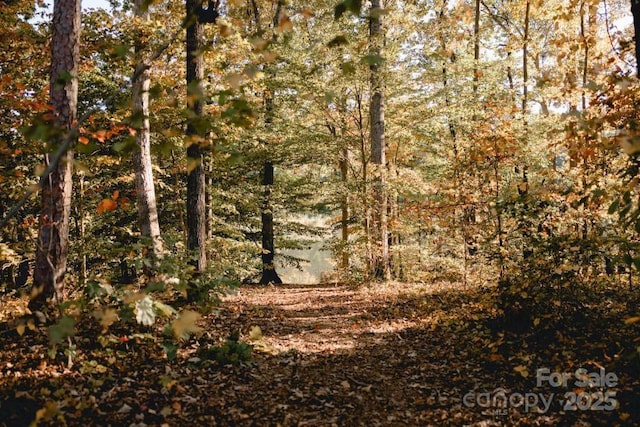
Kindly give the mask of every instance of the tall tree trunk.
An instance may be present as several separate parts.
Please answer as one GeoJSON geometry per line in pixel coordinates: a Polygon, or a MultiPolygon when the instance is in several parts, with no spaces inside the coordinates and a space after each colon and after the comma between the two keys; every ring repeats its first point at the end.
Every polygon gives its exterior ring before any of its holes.
{"type": "MultiPolygon", "coordinates": [[[[188,142],[187,155],[190,165],[187,180],[187,246],[189,250],[196,251],[196,271],[201,272],[205,270],[207,262],[206,251],[206,211],[205,168],[202,150],[199,144],[200,138],[189,138],[196,136],[203,137],[200,127],[191,122],[187,126],[187,138],[188,142]]],[[[201,3],[197,0],[186,0],[186,6],[187,14],[190,18],[187,28],[186,46],[187,52],[186,77],[188,94],[187,101],[187,107],[192,112],[195,119],[203,116],[203,102],[201,98],[201,82],[204,76],[204,65],[200,50],[200,41],[202,37],[203,29],[197,20],[197,13],[201,3]]]]}
{"type": "Polygon", "coordinates": [[[479,73],[480,45],[480,8],[481,2],[480,0],[476,0],[475,6],[474,21],[474,71],[473,82],[474,101],[478,102],[477,96],[479,77],[479,73]]]}
{"type": "Polygon", "coordinates": [[[340,218],[341,240],[341,251],[340,256],[339,269],[345,272],[349,267],[350,259],[348,249],[349,232],[348,228],[349,224],[349,213],[348,180],[349,148],[346,139],[347,126],[345,98],[343,98],[338,110],[342,121],[339,135],[336,126],[327,123],[327,126],[332,136],[338,143],[338,165],[340,172],[340,179],[342,184],[340,198],[341,220],[340,218]]]}
{"type": "MultiPolygon", "coordinates": [[[[263,197],[263,203],[261,215],[262,229],[262,274],[259,284],[282,284],[282,280],[277,273],[274,261],[275,253],[273,210],[271,203],[271,189],[274,183],[274,167],[272,161],[269,159],[270,153],[266,152],[267,158],[264,163],[263,172],[263,179],[262,183],[264,188],[263,197]]],[[[269,90],[265,90],[264,94],[265,116],[265,130],[269,131],[273,123],[274,94],[269,90]]],[[[276,29],[279,23],[280,17],[284,3],[283,0],[277,0],[276,9],[271,23],[273,31],[272,40],[276,42],[276,29]]],[[[260,36],[264,30],[261,28],[259,11],[256,1],[252,0],[252,5],[256,27],[260,36]]],[[[275,77],[275,69],[268,69],[270,76],[275,77]]]]}
{"type": "MultiPolygon", "coordinates": [[[[137,63],[132,90],[132,114],[136,129],[136,140],[139,150],[135,152],[134,160],[136,176],[137,205],[139,225],[142,236],[150,239],[149,251],[153,262],[162,256],[163,245],[161,239],[153,177],[150,144],[149,101],[150,74],[149,65],[144,63],[142,42],[137,41],[135,46],[137,63]]],[[[144,0],[135,0],[135,15],[142,20],[148,20],[148,3],[144,0]]]]}
{"type": "Polygon", "coordinates": [[[523,119],[526,127],[527,120],[526,117],[527,112],[528,94],[528,52],[529,34],[530,12],[530,2],[531,1],[527,0],[525,8],[524,34],[523,37],[523,51],[522,49],[523,61],[522,65],[523,67],[523,85],[522,108],[523,119]]]}
{"type": "Polygon", "coordinates": [[[354,118],[357,126],[359,139],[359,158],[361,166],[361,186],[359,186],[363,218],[363,229],[365,237],[365,243],[366,271],[369,276],[373,271],[373,254],[371,230],[371,205],[369,195],[369,187],[368,183],[369,175],[369,170],[368,166],[370,158],[367,154],[367,148],[368,142],[365,132],[365,127],[363,109],[363,99],[361,93],[356,92],[357,116],[354,118]]]}
{"type": "Polygon", "coordinates": [[[273,219],[273,213],[271,203],[271,188],[274,183],[274,168],[272,163],[268,161],[264,163],[263,178],[264,194],[262,211],[261,215],[262,225],[262,275],[260,280],[260,284],[281,284],[282,280],[277,274],[274,262],[275,251],[273,219]]]}
{"type": "MultiPolygon", "coordinates": [[[[42,308],[47,300],[53,300],[54,304],[63,300],[63,282],[66,269],[72,186],[72,169],[73,153],[68,149],[61,157],[42,188],[40,221],[36,255],[36,261],[30,307],[36,309],[42,308]]],[[[55,118],[55,125],[61,129],[57,136],[57,142],[61,142],[65,138],[77,138],[77,133],[74,129],[77,117],[78,73],[81,18],[81,0],[55,0],[53,13],[51,55],[50,88],[50,100],[55,118]]],[[[48,153],[44,158],[47,166],[56,159],[48,153]]]]}
{"type": "Polygon", "coordinates": [[[84,194],[85,196],[84,173],[81,173],[79,179],[79,203],[78,207],[79,225],[80,253],[80,283],[83,287],[86,283],[87,277],[87,257],[86,240],[85,217],[85,201],[84,194]]]}
{"type": "Polygon", "coordinates": [[[640,0],[631,0],[631,11],[633,16],[634,26],[635,53],[636,61],[636,65],[638,77],[640,78],[640,0]]]}
{"type": "MultiPolygon", "coordinates": [[[[349,233],[349,203],[347,184],[348,186],[348,176],[349,148],[344,140],[339,163],[340,172],[343,190],[343,193],[341,197],[341,234],[342,250],[340,268],[346,271],[349,267],[349,253],[348,249],[349,233]]],[[[344,128],[342,134],[344,139],[344,128]]]]}
{"type": "MultiPolygon", "coordinates": [[[[371,161],[377,169],[373,186],[375,206],[374,211],[374,222],[375,234],[374,241],[375,245],[373,266],[374,270],[374,277],[385,280],[390,280],[388,230],[388,202],[386,194],[386,150],[384,120],[384,85],[379,61],[375,60],[370,66],[370,88],[371,92],[370,105],[370,123],[371,161]]],[[[371,52],[374,57],[380,57],[384,36],[380,14],[374,14],[370,19],[370,38],[371,52]]],[[[383,8],[383,0],[373,0],[371,4],[373,10],[383,8]]]]}
{"type": "MultiPolygon", "coordinates": [[[[529,81],[528,58],[529,53],[528,52],[530,19],[530,9],[531,7],[530,0],[527,0],[525,8],[523,43],[522,55],[523,55],[522,63],[523,71],[523,83],[522,106],[522,117],[524,128],[524,142],[525,146],[528,145],[529,137],[529,130],[527,114],[528,114],[528,85],[529,81]]],[[[528,178],[527,174],[528,170],[528,165],[523,161],[522,170],[522,180],[518,187],[518,191],[521,196],[526,196],[528,193],[528,178]]]]}

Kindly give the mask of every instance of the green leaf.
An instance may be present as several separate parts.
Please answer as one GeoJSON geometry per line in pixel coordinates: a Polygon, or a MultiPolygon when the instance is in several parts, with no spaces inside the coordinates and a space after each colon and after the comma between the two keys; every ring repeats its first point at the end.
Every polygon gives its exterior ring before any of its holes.
{"type": "Polygon", "coordinates": [[[359,15],[361,11],[362,4],[362,0],[345,0],[335,6],[334,11],[334,15],[335,19],[339,19],[345,12],[349,11],[355,15],[359,15]]]}
{"type": "Polygon", "coordinates": [[[57,324],[49,326],[48,331],[50,345],[55,345],[61,342],[66,338],[74,335],[74,321],[72,317],[68,316],[62,316],[57,324]]]}
{"type": "Polygon", "coordinates": [[[346,62],[340,65],[343,73],[346,75],[350,75],[355,73],[356,69],[353,63],[351,62],[346,62]]]}
{"type": "Polygon", "coordinates": [[[165,341],[162,346],[164,351],[166,355],[169,360],[175,360],[177,356],[177,352],[178,348],[173,342],[165,341]]]}
{"type": "Polygon", "coordinates": [[[361,10],[362,5],[362,1],[360,0],[347,0],[349,1],[346,1],[348,9],[355,15],[359,15],[361,10]]]}
{"type": "Polygon", "coordinates": [[[326,44],[330,48],[336,47],[349,44],[348,43],[348,41],[346,37],[342,35],[340,35],[335,37],[326,44]]]}
{"type": "Polygon", "coordinates": [[[130,137],[122,141],[116,142],[118,143],[113,144],[112,148],[116,153],[121,154],[125,154],[129,152],[133,151],[133,149],[137,147],[136,143],[134,138],[130,137]]]}
{"type": "Polygon", "coordinates": [[[614,213],[618,210],[620,203],[620,199],[615,199],[611,204],[608,210],[608,214],[610,214],[610,215],[614,213]]]}
{"type": "Polygon", "coordinates": [[[389,12],[385,9],[381,8],[372,8],[369,13],[369,17],[374,19],[378,19],[382,16],[388,13],[389,12]]]}
{"type": "Polygon", "coordinates": [[[347,10],[347,8],[345,2],[342,2],[335,6],[334,13],[334,17],[335,19],[339,19],[347,10]]]}
{"type": "Polygon", "coordinates": [[[70,72],[66,71],[62,71],[56,76],[54,86],[57,89],[63,88],[65,85],[73,79],[73,77],[70,72]]]}
{"type": "Polygon", "coordinates": [[[362,62],[368,65],[380,65],[384,60],[380,55],[374,54],[370,54],[362,58],[362,62]]]}

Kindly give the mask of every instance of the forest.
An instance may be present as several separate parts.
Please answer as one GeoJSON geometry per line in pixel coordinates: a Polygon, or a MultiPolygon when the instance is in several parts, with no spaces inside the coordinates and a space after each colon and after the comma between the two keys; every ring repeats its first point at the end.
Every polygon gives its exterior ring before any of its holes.
{"type": "Polygon", "coordinates": [[[0,426],[172,426],[186,423],[201,426],[637,426],[640,419],[640,0],[84,0],[0,0],[0,426]]]}

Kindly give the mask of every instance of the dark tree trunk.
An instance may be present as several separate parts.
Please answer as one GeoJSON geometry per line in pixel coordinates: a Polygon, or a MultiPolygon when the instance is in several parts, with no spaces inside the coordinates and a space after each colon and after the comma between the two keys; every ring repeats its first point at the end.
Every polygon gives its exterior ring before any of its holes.
{"type": "MultiPolygon", "coordinates": [[[[63,281],[66,269],[72,186],[72,151],[68,150],[60,158],[57,164],[48,177],[42,188],[42,199],[33,288],[29,308],[40,309],[48,299],[56,304],[63,299],[63,281]]],[[[81,13],[81,0],[54,0],[52,31],[50,85],[50,100],[55,118],[55,124],[60,130],[56,135],[60,144],[64,138],[75,138],[73,127],[77,118],[78,69],[79,57],[81,13]]],[[[47,166],[56,159],[48,153],[44,158],[47,166]]]]}
{"type": "Polygon", "coordinates": [[[267,161],[264,165],[263,177],[264,195],[262,212],[261,216],[262,222],[262,276],[260,280],[260,284],[283,284],[276,271],[274,261],[275,249],[274,238],[273,213],[270,200],[271,198],[271,187],[274,182],[274,168],[272,163],[267,161]]]}
{"type": "MultiPolygon", "coordinates": [[[[187,138],[188,142],[187,155],[189,162],[197,162],[196,166],[189,171],[187,181],[187,246],[189,250],[197,252],[195,265],[198,272],[202,272],[206,267],[207,260],[206,255],[206,181],[202,149],[199,144],[199,138],[189,140],[189,137],[198,136],[203,136],[200,124],[196,126],[192,120],[187,127],[187,138]]],[[[192,112],[195,119],[203,116],[203,101],[199,97],[201,91],[193,90],[194,86],[199,87],[204,76],[204,68],[203,59],[200,53],[200,41],[202,37],[202,27],[197,21],[197,12],[200,8],[198,0],[186,0],[187,16],[191,16],[187,30],[186,44],[187,52],[186,76],[188,92],[187,105],[192,112]]]]}
{"type": "Polygon", "coordinates": [[[637,63],[636,64],[638,76],[640,77],[640,0],[631,0],[631,11],[633,16],[634,24],[634,32],[635,46],[636,52],[635,54],[637,63]]]}
{"type": "MultiPolygon", "coordinates": [[[[349,267],[349,253],[348,249],[349,235],[349,197],[347,188],[348,182],[348,172],[349,150],[347,144],[343,141],[342,153],[339,164],[342,184],[344,193],[341,198],[341,238],[343,247],[341,257],[341,268],[346,271],[349,267]]],[[[342,135],[344,138],[345,131],[343,127],[342,135]]]]}

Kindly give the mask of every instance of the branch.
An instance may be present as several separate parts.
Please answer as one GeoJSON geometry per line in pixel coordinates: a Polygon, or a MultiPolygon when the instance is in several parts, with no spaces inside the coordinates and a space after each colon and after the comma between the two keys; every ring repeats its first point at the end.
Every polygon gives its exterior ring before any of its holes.
{"type": "MultiPolygon", "coordinates": [[[[24,194],[9,210],[0,222],[0,228],[4,228],[8,223],[19,211],[30,197],[42,188],[49,176],[58,165],[64,154],[68,151],[78,134],[78,131],[82,124],[93,114],[99,110],[99,107],[93,107],[83,114],[78,120],[76,125],[70,129],[63,139],[60,145],[51,158],[49,165],[40,177],[39,181],[36,188],[29,188],[24,194]]],[[[136,80],[144,71],[150,67],[148,64],[157,59],[180,37],[183,29],[187,28],[190,24],[195,15],[195,11],[191,11],[185,18],[179,30],[176,30],[167,41],[157,48],[149,58],[148,60],[138,65],[132,76],[131,81],[136,80]]],[[[106,104],[114,100],[117,94],[115,93],[105,99],[106,104]]],[[[201,0],[196,4],[196,9],[202,5],[203,0],[201,0]]]]}

